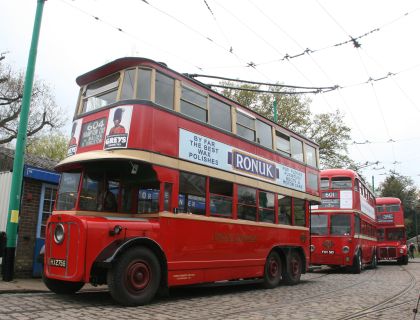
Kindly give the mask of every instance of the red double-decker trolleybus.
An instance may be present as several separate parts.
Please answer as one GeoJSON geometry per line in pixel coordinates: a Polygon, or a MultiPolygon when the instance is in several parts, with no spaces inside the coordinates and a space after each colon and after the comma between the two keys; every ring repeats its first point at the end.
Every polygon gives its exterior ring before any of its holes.
{"type": "Polygon", "coordinates": [[[107,284],[114,299],[124,305],[140,305],[149,302],[158,290],[177,286],[237,279],[261,279],[264,287],[273,288],[282,282],[296,284],[309,265],[309,202],[319,202],[318,145],[266,119],[210,89],[202,83],[169,69],[166,65],[145,58],[121,58],[76,78],[80,91],[67,158],[56,166],[62,173],[55,209],[47,224],[44,263],[44,280],[49,289],[57,293],[72,293],[80,289],[84,283],[107,284]]]}
{"type": "Polygon", "coordinates": [[[350,267],[354,273],[360,273],[364,265],[369,265],[375,269],[377,262],[376,250],[377,242],[376,233],[375,200],[373,194],[356,172],[346,169],[330,169],[321,171],[321,204],[312,206],[311,217],[311,265],[326,265],[334,267],[350,267]]]}
{"type": "Polygon", "coordinates": [[[379,261],[390,260],[397,260],[398,263],[403,264],[408,264],[408,258],[406,232],[404,220],[404,214],[401,201],[400,199],[392,197],[383,197],[381,198],[376,198],[376,204],[377,224],[378,228],[377,232],[378,236],[377,255],[379,261]]]}

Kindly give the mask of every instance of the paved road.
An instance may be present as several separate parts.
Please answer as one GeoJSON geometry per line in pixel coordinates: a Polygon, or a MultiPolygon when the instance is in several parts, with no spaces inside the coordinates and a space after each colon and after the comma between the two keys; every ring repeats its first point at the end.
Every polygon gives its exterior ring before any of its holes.
{"type": "MultiPolygon", "coordinates": [[[[154,319],[195,319],[199,320],[210,319],[232,320],[237,319],[342,319],[414,319],[414,314],[412,309],[416,307],[420,286],[420,263],[409,263],[406,267],[393,264],[380,265],[376,270],[365,270],[359,275],[349,274],[342,271],[330,271],[322,270],[304,275],[301,284],[294,286],[283,286],[270,290],[261,289],[258,284],[251,284],[217,287],[187,288],[172,290],[170,297],[156,299],[151,305],[133,308],[125,308],[115,305],[108,292],[87,292],[65,297],[49,293],[6,294],[0,295],[0,319],[52,319],[154,319]]],[[[416,318],[420,320],[420,313],[416,318]]]]}

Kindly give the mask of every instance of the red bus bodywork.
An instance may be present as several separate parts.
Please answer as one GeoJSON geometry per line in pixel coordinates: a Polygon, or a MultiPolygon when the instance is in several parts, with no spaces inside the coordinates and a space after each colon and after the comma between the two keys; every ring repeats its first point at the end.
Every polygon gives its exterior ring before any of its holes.
{"type": "Polygon", "coordinates": [[[373,195],[366,187],[356,172],[345,169],[330,169],[321,171],[321,204],[317,206],[312,206],[311,215],[311,265],[326,265],[336,267],[351,267],[355,273],[359,273],[364,265],[371,265],[376,268],[376,248],[377,244],[376,233],[376,226],[373,195]]]}
{"type": "MultiPolygon", "coordinates": [[[[281,276],[285,282],[296,283],[309,266],[309,202],[319,202],[319,170],[239,137],[233,133],[221,130],[144,99],[122,100],[88,112],[80,112],[80,102],[77,110],[72,134],[77,136],[79,143],[70,142],[69,156],[58,165],[57,169],[63,173],[56,207],[47,224],[44,263],[44,281],[51,290],[60,293],[76,292],[84,283],[108,284],[115,299],[125,305],[137,305],[149,302],[157,289],[183,285],[228,280],[263,278],[266,287],[273,287],[281,276]],[[89,206],[95,194],[89,192],[97,185],[98,173],[114,178],[112,184],[116,191],[118,210],[94,210],[89,206]],[[194,196],[188,202],[190,210],[201,210],[201,215],[180,209],[187,201],[188,194],[181,195],[181,172],[205,179],[206,190],[202,197],[194,196]],[[288,225],[282,223],[277,212],[282,196],[290,198],[291,221],[288,225]],[[257,197],[255,203],[239,203],[239,193],[250,189],[257,197]],[[298,176],[300,180],[285,182],[280,188],[278,176],[282,170],[298,176]],[[231,203],[231,213],[217,214],[212,197],[221,204],[231,203]],[[228,194],[216,183],[212,183],[220,195],[213,195],[211,182],[220,180],[232,186],[232,194],[228,194]],[[232,158],[238,154],[241,158],[242,170],[220,169],[221,161],[226,168],[235,164],[232,158]],[[303,224],[298,224],[299,203],[303,212],[303,224]],[[113,120],[118,128],[115,134],[108,133],[113,120]],[[155,205],[139,213],[143,202],[155,205]],[[256,212],[254,221],[247,220],[246,213],[256,212]],[[70,191],[65,189],[67,179],[75,186],[70,191]],[[244,218],[239,217],[239,207],[246,207],[244,218]],[[201,148],[202,153],[192,154],[192,148],[201,148]],[[222,152],[226,152],[226,158],[212,157],[222,152]],[[116,281],[120,273],[125,274],[125,280],[116,281]],[[121,118],[128,115],[132,118],[125,123],[121,118]],[[253,165],[249,172],[245,172],[248,163],[253,165]],[[130,299],[118,297],[121,293],[130,299]],[[140,199],[141,191],[145,196],[140,199]]],[[[145,67],[164,74],[215,97],[234,108],[237,104],[210,90],[198,82],[177,73],[154,61],[140,58],[123,58],[108,64],[78,78],[77,82],[81,87],[126,68],[145,67]]],[[[290,132],[291,136],[299,138],[312,147],[318,147],[313,143],[290,132]]],[[[262,118],[248,110],[257,120],[262,118]]]]}
{"type": "Polygon", "coordinates": [[[377,252],[378,260],[396,260],[401,264],[408,264],[408,256],[406,240],[406,233],[404,219],[404,213],[402,207],[401,200],[393,197],[376,198],[377,223],[378,229],[378,239],[377,252]]]}

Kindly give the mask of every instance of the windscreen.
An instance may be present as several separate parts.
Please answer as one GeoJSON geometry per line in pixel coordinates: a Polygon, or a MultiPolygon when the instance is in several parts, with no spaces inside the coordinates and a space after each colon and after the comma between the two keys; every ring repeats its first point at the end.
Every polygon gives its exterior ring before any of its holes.
{"type": "Polygon", "coordinates": [[[347,214],[332,214],[330,218],[330,234],[333,235],[350,235],[351,229],[351,216],[347,214]]]}
{"type": "Polygon", "coordinates": [[[312,214],[311,217],[311,234],[316,235],[327,235],[328,233],[328,216],[326,215],[322,215],[312,214]]]}
{"type": "Polygon", "coordinates": [[[75,208],[78,192],[79,183],[81,174],[80,172],[69,172],[61,174],[61,177],[56,206],[56,210],[72,210],[75,208]]]}
{"type": "Polygon", "coordinates": [[[391,229],[387,229],[385,233],[386,237],[385,236],[385,240],[392,241],[400,241],[404,240],[404,231],[401,229],[393,228],[391,229]]]}

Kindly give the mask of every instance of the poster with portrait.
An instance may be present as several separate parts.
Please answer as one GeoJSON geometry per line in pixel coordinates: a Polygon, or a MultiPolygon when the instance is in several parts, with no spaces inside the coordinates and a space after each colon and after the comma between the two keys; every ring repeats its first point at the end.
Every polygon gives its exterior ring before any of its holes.
{"type": "Polygon", "coordinates": [[[70,139],[68,145],[67,156],[71,156],[75,154],[76,154],[77,150],[78,143],[80,135],[82,119],[77,119],[79,120],[75,120],[72,125],[72,129],[70,139]]]}
{"type": "Polygon", "coordinates": [[[120,106],[110,109],[108,118],[106,134],[105,138],[104,149],[127,148],[133,107],[132,105],[128,106],[120,106]]]}

